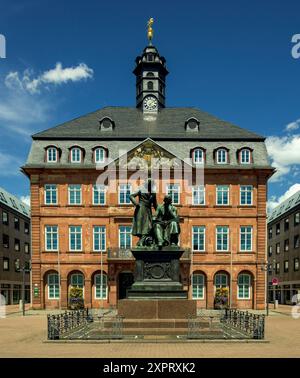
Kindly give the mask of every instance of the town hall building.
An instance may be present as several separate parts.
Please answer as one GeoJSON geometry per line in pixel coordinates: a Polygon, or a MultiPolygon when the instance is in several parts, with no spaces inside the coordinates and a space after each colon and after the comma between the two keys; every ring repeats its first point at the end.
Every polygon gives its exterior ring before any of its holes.
{"type": "Polygon", "coordinates": [[[196,300],[198,308],[213,308],[217,288],[227,288],[229,305],[234,308],[264,309],[265,304],[266,228],[266,207],[267,181],[274,171],[269,162],[263,137],[234,125],[193,107],[166,107],[166,78],[168,74],[166,61],[151,42],[135,60],[136,92],[136,107],[108,106],[33,135],[31,149],[26,163],[22,168],[30,180],[31,192],[32,254],[32,296],[33,308],[68,308],[71,287],[82,288],[85,308],[115,308],[120,299],[126,298],[127,290],[132,285],[135,262],[130,249],[138,242],[131,234],[134,207],[129,197],[150,175],[154,180],[158,203],[162,203],[165,194],[171,195],[173,203],[177,208],[180,220],[180,247],[185,250],[180,263],[180,279],[190,298],[196,300]]]}

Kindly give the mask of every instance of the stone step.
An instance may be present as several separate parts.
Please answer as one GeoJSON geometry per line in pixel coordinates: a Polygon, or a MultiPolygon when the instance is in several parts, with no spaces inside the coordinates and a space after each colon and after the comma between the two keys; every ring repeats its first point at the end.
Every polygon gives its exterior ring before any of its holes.
{"type": "MultiPolygon", "coordinates": [[[[188,328],[159,328],[161,329],[153,328],[128,328],[123,330],[123,335],[151,335],[155,336],[160,335],[188,335],[188,328]]],[[[203,328],[199,334],[208,335],[212,337],[215,336],[222,336],[223,334],[222,330],[218,329],[203,328]]],[[[112,335],[113,333],[111,328],[106,328],[101,330],[94,330],[88,335],[92,336],[97,334],[108,335],[112,335]]]]}
{"type": "MultiPolygon", "coordinates": [[[[161,328],[188,328],[188,319],[123,319],[123,328],[161,328]]],[[[114,322],[111,320],[102,320],[104,321],[99,323],[104,326],[102,327],[109,328],[113,327],[114,322]]],[[[209,328],[209,321],[202,320],[197,322],[198,328],[209,328]]]]}

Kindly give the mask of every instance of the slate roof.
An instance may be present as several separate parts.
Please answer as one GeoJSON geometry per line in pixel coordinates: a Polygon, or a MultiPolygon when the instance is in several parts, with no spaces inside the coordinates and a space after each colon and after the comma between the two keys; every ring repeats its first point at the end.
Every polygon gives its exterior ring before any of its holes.
{"type": "MultiPolygon", "coordinates": [[[[45,140],[33,140],[27,161],[25,166],[35,168],[39,167],[58,168],[69,168],[76,167],[76,169],[87,168],[93,168],[96,166],[93,162],[93,147],[100,146],[107,148],[110,159],[118,159],[120,152],[129,151],[139,146],[140,142],[133,139],[120,142],[113,140],[103,140],[98,138],[97,140],[57,140],[54,138],[45,140]],[[76,164],[69,162],[69,149],[74,145],[79,146],[85,150],[85,157],[82,163],[76,164]],[[45,162],[45,149],[50,145],[54,145],[61,150],[61,156],[59,162],[55,163],[49,163],[45,162]]],[[[245,169],[260,168],[271,168],[269,162],[264,141],[227,141],[225,144],[229,151],[229,164],[216,165],[213,155],[213,151],[219,147],[224,146],[224,142],[220,141],[211,141],[181,140],[176,142],[169,140],[161,140],[158,145],[167,150],[172,154],[182,160],[190,156],[190,151],[196,147],[203,147],[206,151],[206,168],[216,167],[220,169],[233,168],[241,168],[245,169]],[[250,147],[253,151],[253,160],[251,164],[241,166],[238,161],[237,156],[237,151],[243,147],[250,147]]]]}
{"type": "Polygon", "coordinates": [[[23,203],[20,199],[13,195],[8,192],[1,187],[0,188],[0,203],[1,203],[14,210],[29,218],[30,218],[30,207],[23,203]]]}
{"type": "Polygon", "coordinates": [[[264,137],[217,118],[214,116],[195,108],[164,108],[159,111],[155,120],[148,120],[141,110],[133,107],[105,107],[96,111],[64,123],[33,135],[33,139],[77,139],[82,140],[97,139],[106,140],[113,139],[117,140],[126,139],[144,139],[148,137],[153,139],[170,140],[178,139],[183,140],[258,140],[263,141],[264,137]],[[193,132],[185,130],[185,124],[188,119],[193,117],[200,121],[200,128],[199,132],[193,132]],[[100,120],[105,117],[109,117],[115,122],[115,128],[110,131],[100,131],[100,120]]]}
{"type": "Polygon", "coordinates": [[[268,218],[268,223],[271,223],[286,213],[291,211],[294,208],[300,205],[300,190],[293,195],[287,199],[279,205],[273,210],[268,218]]]}

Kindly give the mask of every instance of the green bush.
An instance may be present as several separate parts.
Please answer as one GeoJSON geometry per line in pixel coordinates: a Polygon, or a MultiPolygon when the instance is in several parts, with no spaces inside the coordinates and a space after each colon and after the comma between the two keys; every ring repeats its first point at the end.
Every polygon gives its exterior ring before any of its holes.
{"type": "Polygon", "coordinates": [[[218,309],[222,309],[223,308],[228,307],[228,296],[229,292],[228,288],[217,288],[216,290],[214,302],[214,307],[218,309]]]}
{"type": "Polygon", "coordinates": [[[69,291],[69,306],[70,308],[75,310],[84,308],[83,291],[83,289],[78,287],[71,287],[69,291]]]}

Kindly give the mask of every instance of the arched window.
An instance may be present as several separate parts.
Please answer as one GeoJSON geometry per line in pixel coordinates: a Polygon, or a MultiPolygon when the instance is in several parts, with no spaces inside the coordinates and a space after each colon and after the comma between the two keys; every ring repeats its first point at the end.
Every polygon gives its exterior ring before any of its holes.
{"type": "Polygon", "coordinates": [[[48,275],[48,299],[59,299],[60,293],[59,277],[58,273],[52,273],[48,275]]]}
{"type": "Polygon", "coordinates": [[[71,163],[81,163],[82,159],[82,150],[78,147],[72,147],[70,153],[70,159],[71,163]]]}
{"type": "Polygon", "coordinates": [[[203,274],[202,274],[197,273],[192,275],[192,298],[195,299],[204,299],[204,297],[205,279],[203,274]]]}
{"type": "Polygon", "coordinates": [[[250,299],[251,280],[251,278],[250,274],[240,274],[238,277],[238,299],[250,299]]]}
{"type": "Polygon", "coordinates": [[[47,150],[47,162],[57,162],[58,160],[58,152],[56,147],[48,147],[47,150]]]}
{"type": "Polygon", "coordinates": [[[148,61],[153,61],[154,59],[154,58],[153,54],[148,54],[148,61]]]}
{"type": "Polygon", "coordinates": [[[101,274],[96,274],[94,278],[95,294],[95,299],[107,299],[108,290],[107,281],[107,276],[104,272],[102,275],[102,286],[101,283],[101,274]]]}
{"type": "Polygon", "coordinates": [[[151,81],[150,80],[147,84],[147,89],[149,90],[153,90],[153,82],[151,81]]]}
{"type": "Polygon", "coordinates": [[[204,162],[204,155],[205,157],[203,149],[199,148],[196,148],[193,152],[193,163],[198,164],[203,164],[204,162]]]}
{"type": "Polygon", "coordinates": [[[106,152],[104,148],[102,147],[97,147],[94,151],[94,155],[95,163],[104,163],[106,155],[106,152]]]}
{"type": "Polygon", "coordinates": [[[250,149],[246,148],[244,148],[240,150],[240,163],[243,164],[250,164],[251,162],[251,153],[250,149]]]}
{"type": "Polygon", "coordinates": [[[216,155],[216,162],[219,164],[227,164],[228,162],[228,152],[225,148],[221,148],[217,150],[216,155]]]}
{"type": "Polygon", "coordinates": [[[154,77],[154,76],[153,72],[147,72],[146,76],[149,77],[154,77]]]}
{"type": "Polygon", "coordinates": [[[217,273],[215,276],[215,288],[224,288],[228,287],[228,275],[225,273],[217,273]]]}
{"type": "Polygon", "coordinates": [[[71,275],[70,285],[74,287],[80,288],[83,289],[84,287],[84,278],[83,274],[79,273],[75,273],[71,275]]]}

